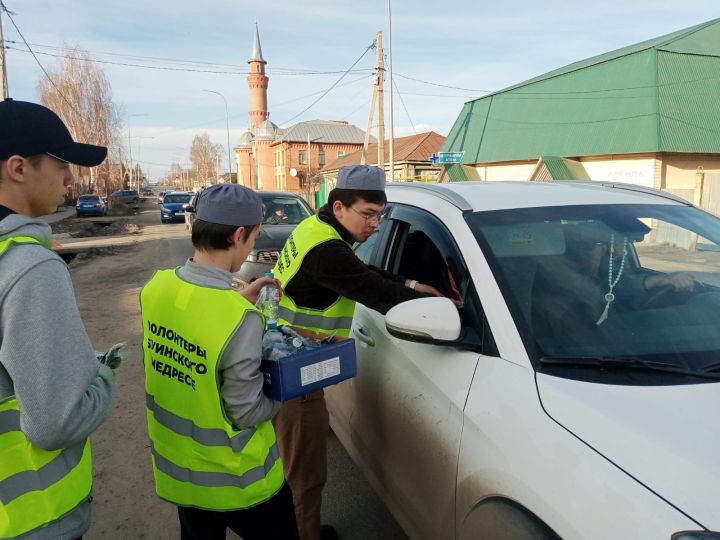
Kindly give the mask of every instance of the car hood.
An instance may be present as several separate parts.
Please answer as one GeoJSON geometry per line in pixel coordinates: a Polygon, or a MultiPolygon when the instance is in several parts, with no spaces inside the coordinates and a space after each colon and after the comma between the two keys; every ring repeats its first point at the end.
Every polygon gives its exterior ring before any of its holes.
{"type": "Polygon", "coordinates": [[[720,497],[720,461],[718,454],[720,443],[720,381],[701,384],[669,386],[630,386],[597,384],[560,378],[538,373],[537,380],[539,395],[547,414],[560,424],[630,475],[703,526],[713,530],[720,530],[720,513],[717,508],[720,497]]]}
{"type": "Polygon", "coordinates": [[[188,204],[190,203],[162,203],[162,208],[173,211],[178,211],[183,210],[183,205],[188,204]]]}
{"type": "Polygon", "coordinates": [[[257,238],[255,244],[255,251],[262,250],[273,249],[279,251],[284,245],[290,234],[296,225],[275,225],[263,224],[261,228],[261,233],[257,238]]]}

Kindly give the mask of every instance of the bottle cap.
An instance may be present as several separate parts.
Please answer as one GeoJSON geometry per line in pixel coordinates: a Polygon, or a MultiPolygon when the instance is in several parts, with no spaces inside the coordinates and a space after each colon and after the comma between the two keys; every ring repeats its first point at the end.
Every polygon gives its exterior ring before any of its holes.
{"type": "Polygon", "coordinates": [[[265,277],[272,278],[274,279],[274,273],[271,271],[265,273],[265,277]]]}
{"type": "Polygon", "coordinates": [[[275,321],[267,321],[267,329],[269,330],[273,329],[277,329],[277,322],[275,321]]]}

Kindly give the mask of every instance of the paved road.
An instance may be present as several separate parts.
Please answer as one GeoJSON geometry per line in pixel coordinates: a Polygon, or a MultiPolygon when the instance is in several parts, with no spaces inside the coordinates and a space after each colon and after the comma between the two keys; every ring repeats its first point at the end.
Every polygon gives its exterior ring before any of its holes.
{"type": "MultiPolygon", "coordinates": [[[[112,416],[92,438],[95,461],[95,494],[93,524],[85,538],[151,538],[170,539],[179,537],[176,515],[172,506],[158,499],[154,494],[147,445],[145,422],[143,377],[141,362],[138,294],[140,288],[152,274],[153,268],[180,265],[192,253],[192,247],[183,224],[160,225],[156,207],[146,205],[138,219],[143,226],[142,234],[123,237],[67,238],[61,242],[96,247],[116,247],[116,255],[95,257],[70,266],[81,311],[94,345],[100,350],[117,341],[126,341],[128,361],[118,372],[115,406],[112,416]]],[[[401,540],[407,538],[355,467],[332,433],[328,435],[329,453],[329,480],[324,495],[323,522],[333,524],[340,534],[340,540],[382,539],[401,540]]],[[[230,533],[228,538],[238,538],[230,533]]]]}

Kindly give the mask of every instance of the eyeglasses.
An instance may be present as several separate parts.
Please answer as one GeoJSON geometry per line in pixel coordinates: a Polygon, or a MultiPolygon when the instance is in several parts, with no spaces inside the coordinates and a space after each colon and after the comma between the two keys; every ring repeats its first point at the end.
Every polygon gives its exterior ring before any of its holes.
{"type": "Polygon", "coordinates": [[[374,222],[379,225],[379,224],[385,216],[384,217],[384,213],[377,212],[369,213],[363,213],[358,211],[351,206],[349,208],[364,219],[366,223],[371,224],[374,222]]]}

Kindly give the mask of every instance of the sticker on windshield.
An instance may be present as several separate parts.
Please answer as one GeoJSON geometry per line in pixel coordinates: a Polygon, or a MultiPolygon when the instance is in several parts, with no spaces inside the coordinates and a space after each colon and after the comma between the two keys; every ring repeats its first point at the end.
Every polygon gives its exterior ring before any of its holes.
{"type": "Polygon", "coordinates": [[[513,245],[528,245],[534,243],[534,236],[531,230],[526,228],[519,228],[515,229],[508,230],[508,242],[513,245]]]}
{"type": "Polygon", "coordinates": [[[340,374],[340,357],[334,357],[334,358],[306,366],[301,368],[301,385],[304,386],[336,376],[340,374]]]}

